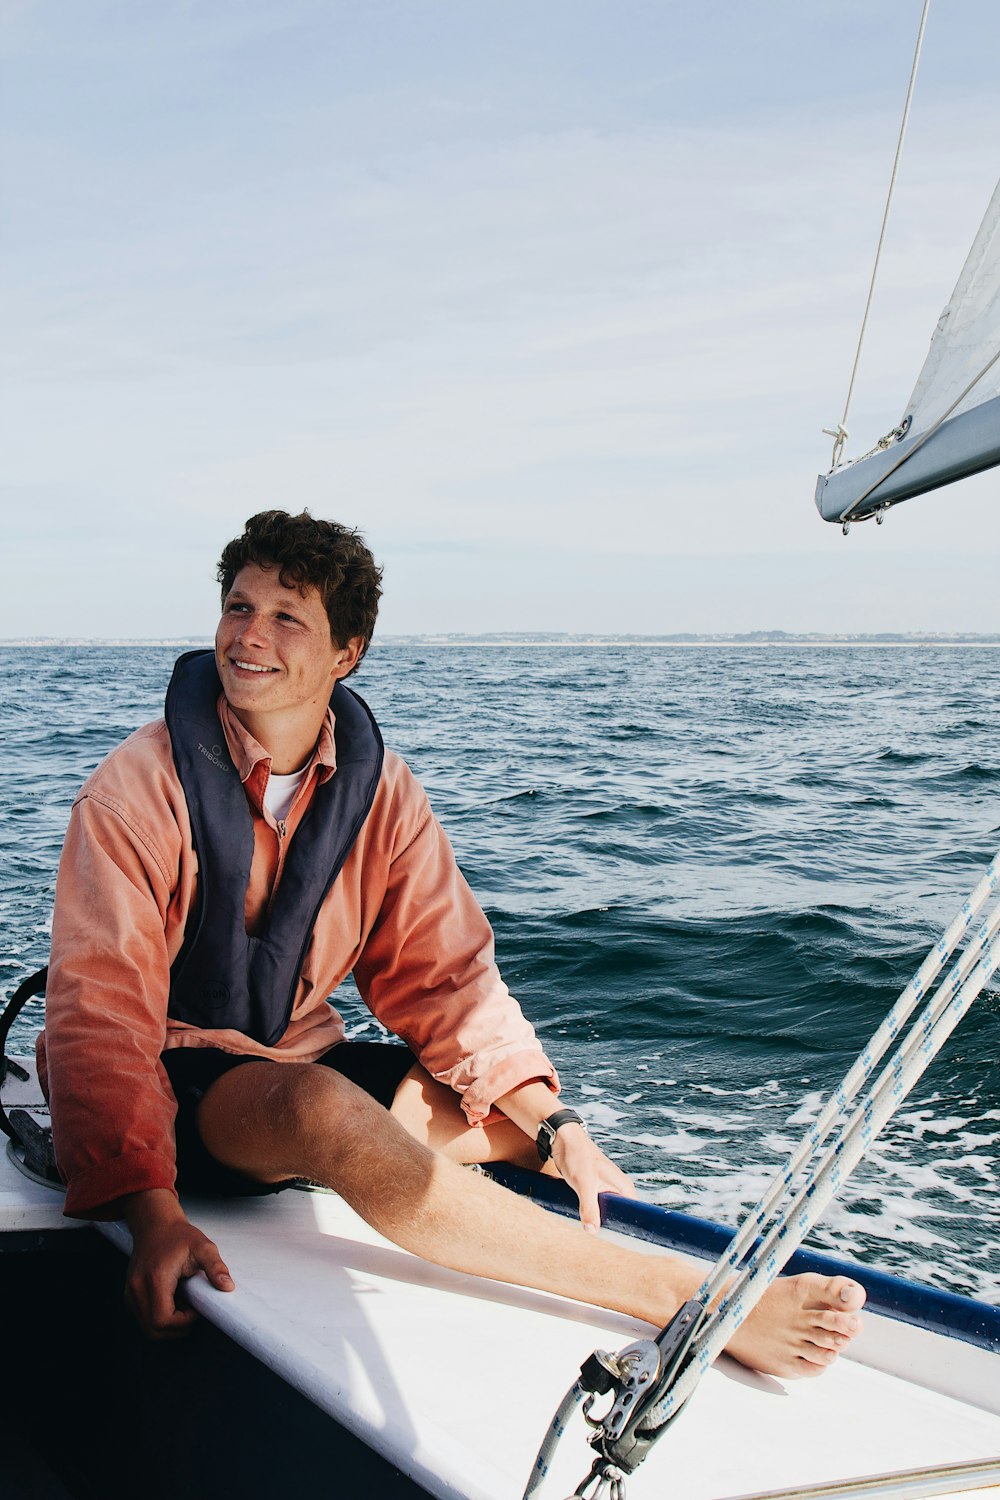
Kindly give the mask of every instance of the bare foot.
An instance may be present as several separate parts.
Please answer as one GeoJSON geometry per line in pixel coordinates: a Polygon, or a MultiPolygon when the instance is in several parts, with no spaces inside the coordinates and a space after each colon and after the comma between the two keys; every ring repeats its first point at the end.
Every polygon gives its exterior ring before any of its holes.
{"type": "Polygon", "coordinates": [[[862,1326],[858,1313],[865,1300],[864,1288],[844,1276],[828,1277],[813,1273],[777,1278],[727,1345],[727,1352],[742,1363],[759,1371],[787,1378],[817,1376],[832,1364],[862,1326]]]}

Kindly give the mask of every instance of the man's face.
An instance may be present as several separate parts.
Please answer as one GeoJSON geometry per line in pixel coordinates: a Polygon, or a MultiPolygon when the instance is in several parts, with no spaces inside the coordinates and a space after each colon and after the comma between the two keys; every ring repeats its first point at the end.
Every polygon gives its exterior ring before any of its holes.
{"type": "Polygon", "coordinates": [[[249,564],[239,572],[225,600],[216,636],[216,661],[225,696],[235,711],[250,716],[304,712],[322,716],[336,681],[347,675],[357,659],[359,642],[340,648],[331,638],[329,620],[318,589],[312,586],[286,588],[280,581],[280,570],[249,564]]]}

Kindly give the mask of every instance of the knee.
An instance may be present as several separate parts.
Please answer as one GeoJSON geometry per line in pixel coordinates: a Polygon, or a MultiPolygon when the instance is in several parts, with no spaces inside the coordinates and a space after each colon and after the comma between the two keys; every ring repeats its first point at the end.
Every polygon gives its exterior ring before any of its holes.
{"type": "Polygon", "coordinates": [[[329,1069],[311,1064],[282,1064],[264,1061],[230,1071],[212,1086],[199,1107],[198,1120],[203,1141],[211,1154],[223,1163],[270,1182],[301,1176],[326,1181],[365,1157],[366,1149],[377,1133],[378,1121],[371,1112],[389,1117],[383,1109],[347,1079],[329,1069]]]}
{"type": "Polygon", "coordinates": [[[271,1070],[260,1095],[260,1111],[277,1137],[292,1144],[296,1151],[308,1151],[317,1145],[336,1145],[339,1150],[348,1151],[363,1131],[366,1109],[376,1107],[371,1099],[348,1080],[332,1070],[312,1064],[280,1064],[271,1070]]]}

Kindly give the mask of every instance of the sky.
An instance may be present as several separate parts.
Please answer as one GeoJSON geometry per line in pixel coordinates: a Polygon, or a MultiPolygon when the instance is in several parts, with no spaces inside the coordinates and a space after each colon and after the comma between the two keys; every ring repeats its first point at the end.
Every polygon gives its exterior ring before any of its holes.
{"type": "MultiPolygon", "coordinates": [[[[999,631],[1000,470],[910,502],[844,536],[817,516],[812,495],[845,400],[919,22],[921,0],[527,0],[0,0],[0,182],[4,204],[2,390],[4,560],[0,637],[163,637],[211,634],[217,614],[215,559],[254,511],[302,508],[361,528],[385,568],[384,633],[493,632],[999,631]]],[[[850,419],[849,453],[862,453],[899,419],[998,175],[1000,11],[994,0],[934,0],[876,298],[850,419]]]]}

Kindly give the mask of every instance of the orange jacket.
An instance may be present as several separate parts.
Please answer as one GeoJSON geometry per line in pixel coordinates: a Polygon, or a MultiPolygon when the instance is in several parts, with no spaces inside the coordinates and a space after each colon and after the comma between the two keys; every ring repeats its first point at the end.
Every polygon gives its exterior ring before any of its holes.
{"type": "MultiPolygon", "coordinates": [[[[495,967],[492,930],[456,865],[452,850],[419,784],[401,758],[388,751],[372,810],[320,914],[304,961],[289,1027],[272,1049],[234,1030],[201,1030],[168,1018],[169,970],[180,949],[196,890],[197,868],[185,799],[173,764],[166,724],[161,719],[135,732],[87,780],[72,810],[57,883],[44,1032],[38,1043],[39,1072],[51,1104],[56,1157],[68,1187],[65,1212],[74,1217],[96,1216],[122,1194],[174,1185],[174,1098],[159,1057],[168,1046],[209,1046],[286,1061],[313,1061],[344,1037],[343,1022],[326,998],[351,971],[373,1015],[411,1047],[429,1073],[458,1091],[471,1124],[483,1122],[494,1100],[531,1078],[543,1078],[557,1091],[556,1073],[495,967]]],[[[281,876],[284,853],[316,789],[336,768],[332,716],[328,716],[305,780],[281,828],[262,807],[270,759],[220,697],[220,722],[254,815],[255,849],[246,903],[247,931],[260,926],[281,876]]]]}

